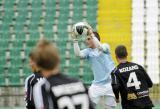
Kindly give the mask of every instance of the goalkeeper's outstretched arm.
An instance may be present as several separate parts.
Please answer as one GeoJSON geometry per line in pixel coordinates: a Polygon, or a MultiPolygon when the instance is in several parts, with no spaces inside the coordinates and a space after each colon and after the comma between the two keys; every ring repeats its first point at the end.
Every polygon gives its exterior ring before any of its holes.
{"type": "Polygon", "coordinates": [[[88,55],[88,49],[80,50],[80,48],[78,44],[78,40],[76,39],[74,39],[74,45],[73,43],[74,49],[74,54],[79,57],[82,58],[86,58],[88,55]]]}
{"type": "Polygon", "coordinates": [[[88,55],[88,49],[86,49],[80,50],[79,44],[78,43],[78,39],[76,35],[75,35],[73,31],[71,35],[73,39],[73,40],[74,54],[78,57],[82,58],[86,58],[88,55]]]}
{"type": "Polygon", "coordinates": [[[74,39],[74,46],[73,44],[74,48],[74,52],[76,56],[80,56],[80,58],[82,54],[81,54],[79,45],[78,44],[78,40],[74,39]]]}
{"type": "MultiPolygon", "coordinates": [[[[100,52],[101,51],[105,53],[108,53],[109,52],[109,48],[108,45],[101,44],[99,39],[97,38],[95,33],[93,31],[90,25],[86,25],[86,28],[88,28],[88,32],[86,38],[86,39],[90,38],[94,44],[93,48],[98,48],[100,52]]],[[[74,46],[73,44],[74,48],[74,51],[75,55],[81,58],[87,58],[90,50],[88,49],[80,50],[80,48],[78,44],[78,40],[77,36],[73,31],[72,33],[72,37],[74,40],[74,46]]],[[[99,35],[98,36],[99,38],[99,35]]]]}

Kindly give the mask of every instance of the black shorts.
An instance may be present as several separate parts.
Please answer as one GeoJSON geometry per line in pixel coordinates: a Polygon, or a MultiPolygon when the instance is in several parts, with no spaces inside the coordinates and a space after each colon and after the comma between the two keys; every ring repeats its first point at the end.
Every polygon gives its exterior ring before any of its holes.
{"type": "Polygon", "coordinates": [[[123,101],[122,104],[122,109],[152,109],[153,106],[154,108],[154,106],[151,100],[149,99],[137,99],[139,100],[131,101],[123,101]]]}
{"type": "Polygon", "coordinates": [[[129,106],[122,106],[122,109],[152,109],[152,107],[148,107],[140,108],[131,106],[127,105],[129,106]]]}

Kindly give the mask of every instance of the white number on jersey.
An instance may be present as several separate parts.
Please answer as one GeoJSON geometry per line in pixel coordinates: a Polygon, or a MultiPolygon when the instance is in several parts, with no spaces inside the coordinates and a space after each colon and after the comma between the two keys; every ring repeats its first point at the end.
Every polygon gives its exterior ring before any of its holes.
{"type": "Polygon", "coordinates": [[[140,89],[141,82],[139,81],[138,80],[135,72],[131,72],[129,76],[128,82],[127,83],[127,87],[133,87],[134,85],[135,89],[140,89]]]}
{"type": "Polygon", "coordinates": [[[59,109],[65,109],[63,108],[67,107],[67,109],[75,109],[76,104],[77,105],[81,105],[82,108],[80,109],[88,109],[89,107],[89,100],[87,95],[85,94],[78,94],[80,95],[75,95],[71,97],[65,96],[59,99],[58,102],[59,109]]]}

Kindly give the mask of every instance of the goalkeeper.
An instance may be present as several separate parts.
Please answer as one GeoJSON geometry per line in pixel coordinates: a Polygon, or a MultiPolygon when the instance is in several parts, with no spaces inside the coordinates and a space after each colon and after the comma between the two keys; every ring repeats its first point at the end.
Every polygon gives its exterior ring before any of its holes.
{"type": "MultiPolygon", "coordinates": [[[[99,102],[100,98],[103,97],[105,101],[105,109],[115,109],[116,105],[115,97],[114,96],[111,85],[111,79],[110,75],[115,66],[113,61],[111,57],[109,46],[108,44],[101,44],[100,41],[100,37],[98,33],[97,32],[93,32],[92,28],[88,25],[86,26],[88,30],[88,31],[85,42],[88,47],[86,49],[80,50],[77,37],[74,32],[72,32],[72,36],[74,40],[74,51],[75,55],[81,58],[86,59],[89,61],[94,77],[94,79],[92,82],[92,84],[89,89],[89,93],[92,101],[95,105],[99,102]]],[[[79,26],[81,27],[76,27],[79,31],[83,31],[83,27],[79,26]]]]}

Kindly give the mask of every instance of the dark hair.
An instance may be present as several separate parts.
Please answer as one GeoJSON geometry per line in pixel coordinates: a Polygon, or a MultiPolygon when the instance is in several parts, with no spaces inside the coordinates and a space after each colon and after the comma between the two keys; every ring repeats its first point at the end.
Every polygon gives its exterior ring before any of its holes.
{"type": "Polygon", "coordinates": [[[93,32],[96,38],[100,41],[100,36],[98,32],[93,32]]]}
{"type": "Polygon", "coordinates": [[[123,45],[118,45],[115,50],[115,53],[117,57],[122,59],[127,57],[128,55],[126,47],[123,45]]]}
{"type": "Polygon", "coordinates": [[[48,70],[52,70],[59,64],[60,60],[59,55],[57,50],[53,45],[52,43],[48,41],[43,39],[44,40],[41,40],[39,41],[34,49],[34,53],[35,61],[37,65],[40,69],[48,70]]]}

